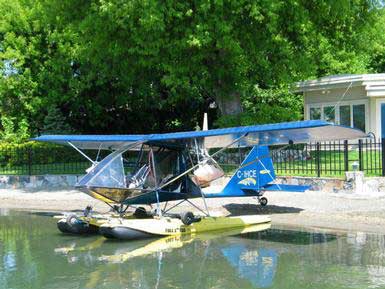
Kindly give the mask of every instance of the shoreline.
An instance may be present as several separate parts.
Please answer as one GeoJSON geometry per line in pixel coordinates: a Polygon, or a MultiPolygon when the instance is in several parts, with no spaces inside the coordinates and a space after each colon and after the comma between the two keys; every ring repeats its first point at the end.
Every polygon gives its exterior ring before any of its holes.
{"type": "MultiPolygon", "coordinates": [[[[300,227],[332,231],[339,231],[377,233],[385,234],[385,196],[380,196],[363,198],[356,195],[340,195],[314,191],[303,193],[269,192],[264,195],[270,200],[266,207],[259,206],[257,201],[251,197],[235,198],[219,198],[206,200],[211,215],[237,215],[260,214],[271,215],[272,225],[281,226],[300,227]]],[[[83,210],[88,205],[92,205],[96,212],[105,213],[111,209],[107,205],[81,192],[74,190],[40,191],[35,192],[19,190],[0,190],[0,210],[13,210],[53,212],[57,213],[83,210]]],[[[188,204],[182,204],[174,212],[187,211],[199,212],[188,204]]],[[[201,199],[191,200],[200,207],[204,207],[201,199]]]]}

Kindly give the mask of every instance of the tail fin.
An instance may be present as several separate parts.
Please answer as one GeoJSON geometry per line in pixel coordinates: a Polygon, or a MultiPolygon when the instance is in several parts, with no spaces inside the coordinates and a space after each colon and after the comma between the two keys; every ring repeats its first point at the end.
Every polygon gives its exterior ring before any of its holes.
{"type": "Polygon", "coordinates": [[[269,150],[267,146],[255,146],[249,153],[245,159],[242,163],[239,169],[235,172],[230,181],[228,185],[235,184],[246,186],[251,186],[260,188],[271,182],[275,179],[275,174],[272,160],[269,154],[269,150]]]}
{"type": "Polygon", "coordinates": [[[258,192],[263,187],[275,179],[275,174],[272,160],[269,154],[269,150],[267,146],[255,146],[249,153],[239,168],[234,174],[224,189],[220,193],[214,194],[208,194],[208,197],[221,197],[240,196],[244,196],[248,194],[248,192],[258,192]]]}

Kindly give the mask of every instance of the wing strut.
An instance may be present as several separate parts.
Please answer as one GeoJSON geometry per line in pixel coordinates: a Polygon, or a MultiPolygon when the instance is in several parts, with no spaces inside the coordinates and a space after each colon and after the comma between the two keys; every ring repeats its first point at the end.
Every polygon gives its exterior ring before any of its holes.
{"type": "Polygon", "coordinates": [[[70,142],[66,142],[77,151],[84,157],[88,160],[93,164],[96,164],[96,162],[94,161],[89,157],[81,150],[74,145],[70,142]]]}
{"type": "MultiPolygon", "coordinates": [[[[150,153],[151,159],[152,172],[155,182],[155,186],[158,187],[158,183],[157,179],[155,163],[154,156],[153,148],[151,147],[150,153]]],[[[157,190],[155,191],[157,202],[157,206],[156,210],[158,215],[161,217],[162,215],[162,210],[160,208],[159,190],[157,190]]]]}

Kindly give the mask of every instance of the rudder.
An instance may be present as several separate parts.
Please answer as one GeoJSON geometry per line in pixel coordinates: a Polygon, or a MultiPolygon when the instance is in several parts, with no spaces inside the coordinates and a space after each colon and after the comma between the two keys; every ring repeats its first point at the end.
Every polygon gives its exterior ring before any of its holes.
{"type": "Polygon", "coordinates": [[[230,180],[223,190],[218,194],[212,195],[212,197],[246,196],[248,191],[258,192],[262,188],[276,179],[272,160],[270,156],[268,146],[254,146],[230,180]]]}

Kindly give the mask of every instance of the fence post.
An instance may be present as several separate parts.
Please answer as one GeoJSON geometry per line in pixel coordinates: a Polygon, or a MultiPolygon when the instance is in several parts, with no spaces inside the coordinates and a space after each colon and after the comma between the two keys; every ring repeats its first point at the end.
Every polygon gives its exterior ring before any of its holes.
{"type": "Polygon", "coordinates": [[[363,143],[362,139],[359,139],[358,142],[359,158],[359,171],[363,171],[363,153],[362,151],[363,143]]]}
{"type": "Polygon", "coordinates": [[[28,175],[31,176],[32,174],[32,149],[30,146],[27,148],[28,152],[27,150],[28,154],[28,175]]]}
{"type": "Polygon", "coordinates": [[[348,148],[348,140],[344,140],[344,170],[345,172],[349,171],[349,165],[348,148]]]}
{"type": "Polygon", "coordinates": [[[385,176],[385,140],[383,137],[381,140],[381,157],[382,161],[381,164],[382,176],[385,176]]]}
{"type": "Polygon", "coordinates": [[[320,177],[321,172],[320,161],[320,144],[318,141],[316,144],[316,150],[317,154],[316,163],[317,173],[317,177],[320,177]]]}

